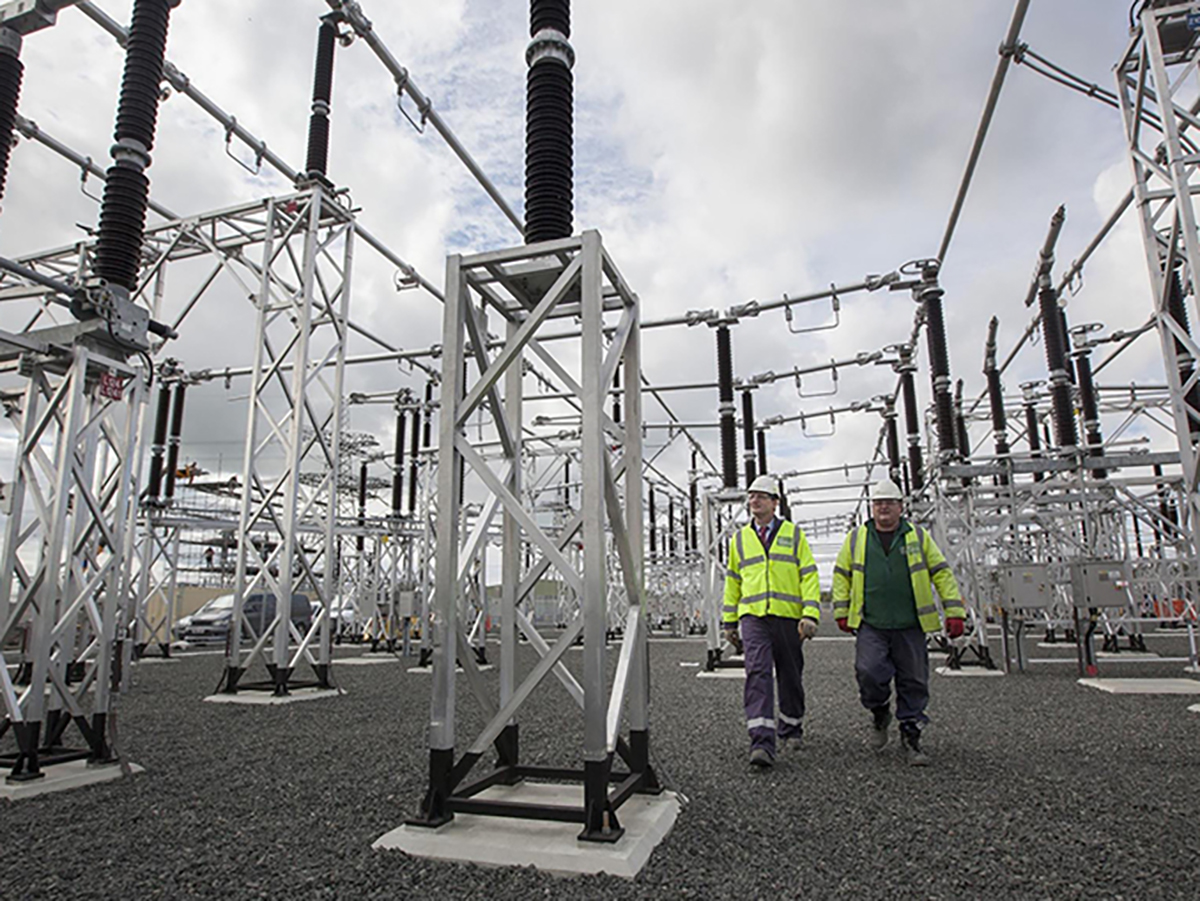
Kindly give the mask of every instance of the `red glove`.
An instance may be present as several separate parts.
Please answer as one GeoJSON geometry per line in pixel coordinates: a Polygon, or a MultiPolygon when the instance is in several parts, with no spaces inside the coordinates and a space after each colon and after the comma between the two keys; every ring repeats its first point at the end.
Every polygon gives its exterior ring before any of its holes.
{"type": "Polygon", "coordinates": [[[963,618],[953,617],[947,617],[945,624],[945,630],[949,639],[957,639],[963,635],[965,624],[963,618]]]}
{"type": "Polygon", "coordinates": [[[851,633],[854,631],[848,626],[848,618],[838,618],[836,621],[838,627],[842,632],[851,633]]]}

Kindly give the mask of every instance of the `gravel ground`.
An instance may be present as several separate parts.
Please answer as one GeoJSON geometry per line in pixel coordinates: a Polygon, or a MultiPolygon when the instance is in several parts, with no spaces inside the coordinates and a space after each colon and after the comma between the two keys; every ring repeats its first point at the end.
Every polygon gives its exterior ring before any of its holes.
{"type": "MultiPolygon", "coordinates": [[[[808,645],[806,747],[765,774],[749,770],[738,681],[696,679],[697,669],[678,664],[703,659],[702,642],[652,643],[653,741],[668,778],[691,801],[638,878],[553,877],[528,869],[490,869],[428,861],[369,849],[372,842],[414,812],[425,784],[429,678],[394,664],[335,669],[345,697],[266,709],[201,703],[220,675],[221,658],[212,655],[141,667],[120,711],[123,752],[148,771],[132,779],[0,805],[0,898],[576,898],[709,897],[1000,898],[1195,898],[1199,896],[1200,716],[1186,711],[1195,696],[1113,696],[1078,686],[1073,665],[1034,665],[1025,675],[985,679],[933,677],[932,723],[925,740],[935,765],[923,770],[908,769],[896,741],[878,756],[863,746],[869,718],[857,703],[849,641],[808,645]]],[[[526,762],[578,764],[580,717],[562,715],[571,703],[556,682],[545,684],[522,713],[522,751],[526,762]]],[[[1183,676],[1181,663],[1152,663],[1103,666],[1101,676],[1183,676]]],[[[1173,636],[1150,643],[1161,654],[1186,654],[1185,639],[1173,636]]],[[[460,736],[479,723],[473,702],[460,702],[460,736]]],[[[1070,656],[1069,649],[1035,649],[1030,657],[1070,656]]]]}

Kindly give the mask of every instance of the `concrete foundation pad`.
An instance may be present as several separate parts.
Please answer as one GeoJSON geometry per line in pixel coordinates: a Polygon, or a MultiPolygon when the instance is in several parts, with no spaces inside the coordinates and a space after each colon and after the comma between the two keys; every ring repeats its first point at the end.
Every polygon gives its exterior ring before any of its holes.
{"type": "Polygon", "coordinates": [[[691,661],[682,661],[678,664],[682,667],[689,668],[693,668],[701,666],[701,662],[691,661]]]}
{"type": "Polygon", "coordinates": [[[179,657],[175,656],[167,658],[156,656],[146,656],[135,661],[136,665],[170,663],[172,664],[180,662],[179,657]]]}
{"type": "MultiPolygon", "coordinates": [[[[431,665],[426,667],[417,666],[409,667],[407,671],[408,673],[432,674],[433,669],[431,665]]],[[[487,672],[496,669],[495,664],[487,664],[476,667],[482,672],[487,672]]],[[[456,674],[462,674],[464,670],[460,667],[456,667],[456,674]]]]}
{"type": "Polygon", "coordinates": [[[345,693],[339,689],[306,688],[292,689],[288,695],[278,696],[266,691],[252,690],[241,690],[235,694],[218,693],[203,698],[204,702],[264,706],[274,706],[335,697],[345,693]]]}
{"type": "Polygon", "coordinates": [[[745,669],[738,667],[736,668],[722,668],[711,671],[702,671],[697,674],[697,678],[706,679],[723,679],[744,681],[745,675],[745,669]]]}
{"type": "Polygon", "coordinates": [[[1188,711],[1196,713],[1200,713],[1200,703],[1195,705],[1188,706],[1188,711]]]}
{"type": "Polygon", "coordinates": [[[1004,676],[1005,674],[1001,669],[988,669],[981,667],[964,667],[957,669],[953,669],[947,666],[935,668],[935,672],[940,675],[955,677],[991,677],[1004,676]]]}
{"type": "Polygon", "coordinates": [[[1196,674],[1200,674],[1200,666],[1187,665],[1183,670],[1185,673],[1196,674]]]}
{"type": "Polygon", "coordinates": [[[1124,650],[1119,652],[1103,651],[1097,651],[1095,656],[1099,659],[1117,660],[1120,659],[1129,659],[1156,660],[1161,659],[1159,654],[1153,652],[1131,651],[1124,650]]]}
{"type": "MultiPolygon", "coordinates": [[[[111,764],[92,766],[82,759],[43,767],[44,777],[30,782],[18,783],[9,783],[0,779],[0,800],[14,801],[46,794],[114,780],[122,777],[122,767],[118,764],[111,764]]],[[[133,774],[144,772],[144,768],[135,764],[128,764],[133,774]]]]}
{"type": "Polygon", "coordinates": [[[397,663],[402,661],[402,658],[390,655],[380,655],[376,656],[365,656],[340,659],[336,662],[338,667],[347,666],[356,666],[389,663],[397,663]]]}
{"type": "Polygon", "coordinates": [[[1044,649],[1062,649],[1074,652],[1076,645],[1072,642],[1063,641],[1053,642],[1047,642],[1041,641],[1036,643],[1036,647],[1044,649]]]}
{"type": "Polygon", "coordinates": [[[808,640],[810,641],[815,642],[852,642],[856,641],[856,636],[848,635],[838,635],[836,636],[818,636],[808,640]]]}
{"type": "Polygon", "coordinates": [[[1078,684],[1115,694],[1134,694],[1141,695],[1160,694],[1183,695],[1200,695],[1200,681],[1188,679],[1154,678],[1139,679],[1135,678],[1109,679],[1103,678],[1080,678],[1078,684]]]}
{"type": "MultiPolygon", "coordinates": [[[[613,844],[579,841],[580,824],[465,814],[457,814],[452,822],[435,829],[404,825],[384,835],[371,845],[373,849],[397,849],[414,856],[494,866],[531,866],[542,871],[565,875],[606,873],[632,880],[648,861],[650,854],[672,828],[680,808],[677,796],[669,791],[657,796],[635,795],[618,809],[617,816],[626,833],[613,844]]],[[[583,786],[526,783],[516,786],[496,786],[479,793],[478,798],[548,805],[583,806],[583,786]]]]}

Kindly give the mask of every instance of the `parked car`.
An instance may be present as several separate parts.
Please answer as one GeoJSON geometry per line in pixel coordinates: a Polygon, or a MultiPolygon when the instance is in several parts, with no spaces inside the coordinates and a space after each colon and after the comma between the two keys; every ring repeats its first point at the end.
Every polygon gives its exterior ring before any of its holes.
{"type": "MultiPolygon", "coordinates": [[[[179,621],[174,630],[179,640],[191,643],[225,643],[229,634],[233,615],[234,596],[230,594],[215,598],[195,613],[179,621]]],[[[257,637],[274,620],[276,611],[276,599],[274,595],[255,593],[245,597],[243,607],[243,623],[247,630],[246,637],[250,636],[250,629],[257,637]]],[[[306,632],[312,623],[312,613],[308,595],[296,592],[291,599],[291,620],[299,631],[306,632]]]]}
{"type": "MultiPolygon", "coordinates": [[[[336,636],[349,636],[355,633],[358,620],[358,609],[351,598],[334,597],[330,604],[330,619],[332,632],[336,636]]],[[[321,610],[321,604],[319,600],[314,599],[311,603],[313,621],[315,621],[321,610]]]]}

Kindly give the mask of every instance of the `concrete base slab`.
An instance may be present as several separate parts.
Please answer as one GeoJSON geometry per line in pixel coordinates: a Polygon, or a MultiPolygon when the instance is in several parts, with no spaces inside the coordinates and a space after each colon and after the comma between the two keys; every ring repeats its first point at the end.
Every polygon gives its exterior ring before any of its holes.
{"type": "Polygon", "coordinates": [[[836,636],[818,636],[808,640],[810,641],[815,642],[852,642],[856,641],[856,636],[850,635],[838,635],[836,636]]]}
{"type": "Polygon", "coordinates": [[[702,663],[694,661],[682,661],[679,663],[680,667],[691,668],[700,667],[702,663]]]}
{"type": "Polygon", "coordinates": [[[742,668],[722,668],[711,671],[706,670],[697,674],[697,678],[706,679],[723,679],[744,681],[746,671],[742,668]]]}
{"type": "MultiPolygon", "coordinates": [[[[123,777],[122,768],[118,763],[91,767],[85,760],[78,760],[43,767],[44,777],[31,782],[17,783],[9,783],[0,779],[0,800],[14,801],[37,796],[48,793],[67,790],[93,784],[111,781],[123,777]]],[[[135,764],[128,764],[133,774],[144,772],[144,768],[135,764]]]]}
{"type": "Polygon", "coordinates": [[[653,643],[670,643],[693,642],[702,642],[707,640],[705,636],[690,636],[686,635],[678,636],[652,636],[648,638],[648,642],[653,643]]]}
{"type": "Polygon", "coordinates": [[[1153,695],[1158,694],[1183,695],[1200,695],[1200,681],[1187,679],[1155,678],[1138,679],[1134,678],[1112,679],[1097,678],[1084,678],[1077,680],[1079,684],[1115,694],[1153,695]]]}
{"type": "MultiPolygon", "coordinates": [[[[397,849],[414,856],[494,866],[531,866],[542,871],[565,875],[606,873],[632,880],[648,861],[650,854],[672,828],[680,808],[678,797],[669,791],[657,796],[634,796],[619,808],[618,817],[626,833],[613,844],[579,841],[579,824],[458,813],[453,821],[437,829],[404,825],[384,835],[371,845],[373,849],[397,849]]],[[[479,793],[478,798],[547,805],[582,806],[583,786],[524,784],[514,786],[496,786],[479,793]]]]}
{"type": "MultiPolygon", "coordinates": [[[[415,666],[408,668],[407,672],[411,673],[432,674],[433,669],[431,665],[426,667],[415,666]]],[[[496,669],[494,664],[478,665],[479,672],[487,672],[496,669]]],[[[462,674],[464,670],[460,667],[456,667],[456,674],[462,674]]]]}
{"type": "Polygon", "coordinates": [[[955,677],[1001,677],[1006,674],[1000,669],[988,669],[981,667],[965,667],[957,669],[953,669],[947,666],[935,668],[935,672],[940,675],[955,677]]]}
{"type": "Polygon", "coordinates": [[[1122,651],[1118,652],[1104,651],[1097,651],[1095,656],[1099,659],[1117,660],[1122,659],[1126,659],[1133,660],[1137,659],[1146,660],[1156,660],[1161,659],[1159,655],[1153,652],[1131,651],[1122,651]]]}
{"type": "Polygon", "coordinates": [[[1200,666],[1189,665],[1183,668],[1184,673],[1196,674],[1200,674],[1200,666]]]}
{"type": "Polygon", "coordinates": [[[1195,705],[1188,706],[1188,711],[1196,713],[1200,713],[1200,703],[1195,705]]]}
{"type": "Polygon", "coordinates": [[[134,662],[138,665],[149,664],[164,664],[162,663],[174,664],[180,662],[178,656],[173,656],[169,658],[165,658],[160,656],[148,656],[140,658],[134,662]]]}
{"type": "Polygon", "coordinates": [[[1036,647],[1044,649],[1060,649],[1074,652],[1076,645],[1072,642],[1063,641],[1053,642],[1048,642],[1040,641],[1036,643],[1036,647]]]}
{"type": "Polygon", "coordinates": [[[392,664],[401,662],[402,658],[389,655],[382,656],[368,656],[354,657],[338,660],[337,665],[339,668],[343,666],[357,666],[379,664],[392,663],[392,664]]]}
{"type": "Polygon", "coordinates": [[[227,694],[223,693],[211,695],[204,698],[204,702],[248,705],[255,706],[275,706],[334,697],[346,693],[340,689],[325,689],[305,687],[294,689],[287,695],[277,696],[267,691],[249,690],[240,690],[235,694],[227,694]]]}

